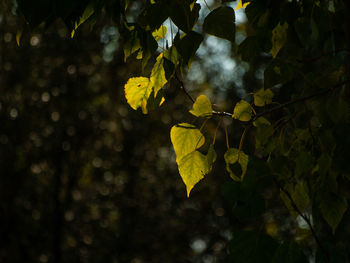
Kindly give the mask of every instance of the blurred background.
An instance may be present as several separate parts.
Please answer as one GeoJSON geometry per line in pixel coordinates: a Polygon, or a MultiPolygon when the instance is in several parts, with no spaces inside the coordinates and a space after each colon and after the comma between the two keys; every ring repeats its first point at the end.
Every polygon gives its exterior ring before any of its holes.
{"type": "MultiPolygon", "coordinates": [[[[189,122],[201,126],[188,112],[192,105],[174,82],[165,87],[166,101],[162,107],[146,115],[132,109],[126,104],[123,87],[129,77],[140,75],[140,62],[135,59],[123,60],[122,41],[110,18],[102,14],[92,30],[88,24],[83,24],[72,39],[63,22],[58,21],[48,28],[42,28],[37,32],[23,32],[19,47],[16,42],[19,19],[10,0],[0,3],[0,262],[130,262],[134,263],[151,262],[228,262],[226,244],[235,229],[242,229],[251,224],[261,225],[263,221],[240,220],[232,214],[232,204],[224,199],[225,188],[230,186],[231,180],[225,170],[223,156],[226,149],[224,129],[219,129],[215,148],[218,154],[218,159],[211,174],[194,188],[189,199],[177,168],[169,134],[171,126],[180,122],[189,122]]],[[[255,70],[244,63],[234,59],[231,51],[235,48],[227,41],[208,36],[198,51],[198,55],[185,79],[186,86],[194,98],[203,92],[223,110],[232,111],[233,103],[247,91],[247,86],[257,89],[261,86],[262,74],[257,61],[255,70]]],[[[231,145],[237,147],[243,127],[232,126],[229,120],[225,120],[231,145]]],[[[237,44],[245,38],[244,17],[242,9],[237,16],[237,44]]],[[[208,121],[205,133],[212,134],[218,124],[219,118],[208,121]]],[[[210,10],[202,3],[201,18],[210,10]]],[[[138,12],[137,3],[133,11],[138,12]]]]}

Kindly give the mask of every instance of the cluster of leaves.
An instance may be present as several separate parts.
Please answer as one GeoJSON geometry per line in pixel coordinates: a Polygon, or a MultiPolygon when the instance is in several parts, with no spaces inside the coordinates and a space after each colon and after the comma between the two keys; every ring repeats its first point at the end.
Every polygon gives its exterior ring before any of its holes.
{"type": "MultiPolygon", "coordinates": [[[[196,117],[207,119],[216,116],[234,118],[244,129],[238,148],[228,148],[224,156],[227,170],[233,180],[245,183],[251,159],[260,159],[268,169],[258,177],[270,177],[280,192],[280,197],[295,219],[301,216],[317,243],[319,252],[316,257],[316,262],[346,262],[344,258],[334,259],[332,252],[347,251],[344,239],[335,244],[322,245],[319,235],[323,221],[327,222],[334,235],[340,225],[348,207],[348,191],[350,168],[347,159],[349,155],[349,94],[344,87],[349,87],[345,64],[350,49],[345,37],[348,29],[344,25],[346,10],[346,1],[335,0],[319,1],[308,0],[298,1],[252,1],[240,0],[237,8],[245,7],[247,22],[246,38],[239,45],[235,41],[235,11],[223,0],[206,17],[200,26],[198,22],[200,5],[193,0],[153,0],[145,2],[142,12],[132,15],[133,23],[128,22],[127,12],[134,1],[110,1],[110,5],[121,34],[125,40],[124,50],[125,60],[134,54],[140,59],[144,76],[130,78],[125,87],[125,95],[128,103],[134,110],[141,108],[144,114],[162,104],[164,100],[163,87],[173,80],[178,81],[179,91],[183,91],[192,99],[193,107],[190,113],[196,117]],[[252,88],[251,96],[237,102],[231,113],[214,110],[208,98],[201,94],[195,102],[187,92],[180,78],[185,70],[189,68],[196,52],[207,34],[230,41],[236,57],[252,66],[259,64],[263,74],[263,82],[252,88]],[[167,29],[164,24],[168,17],[177,28],[176,36],[171,35],[171,44],[159,48],[158,41],[166,37],[167,29]],[[244,141],[248,135],[256,142],[244,152],[244,141]],[[148,66],[156,58],[153,67],[148,66]]],[[[216,159],[214,145],[216,134],[213,134],[213,143],[207,143],[200,129],[191,124],[181,123],[171,128],[171,137],[180,174],[187,188],[187,196],[198,182],[210,172],[216,159]]],[[[246,247],[238,249],[242,244],[260,241],[256,248],[262,251],[261,258],[267,250],[263,250],[267,243],[270,250],[275,246],[266,238],[244,233],[233,238],[231,252],[236,259],[239,252],[243,262],[253,262],[246,247]]],[[[108,4],[103,1],[87,1],[80,10],[80,14],[71,20],[71,14],[57,13],[41,19],[46,21],[61,16],[70,27],[73,35],[79,24],[108,4]],[[88,11],[92,5],[94,10],[88,11]]],[[[274,262],[282,262],[281,258],[291,254],[296,256],[288,262],[301,262],[298,255],[302,253],[294,242],[287,242],[276,250],[276,258],[270,259],[274,262]]],[[[19,1],[19,7],[28,21],[37,24],[33,19],[34,12],[23,1],[19,1]]],[[[71,10],[79,10],[72,6],[71,10]]]]}

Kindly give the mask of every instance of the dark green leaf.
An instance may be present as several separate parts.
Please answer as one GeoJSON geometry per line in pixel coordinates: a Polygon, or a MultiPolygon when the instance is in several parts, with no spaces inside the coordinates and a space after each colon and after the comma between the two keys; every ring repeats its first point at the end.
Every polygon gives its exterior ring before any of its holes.
{"type": "Polygon", "coordinates": [[[234,11],[232,8],[223,6],[216,9],[211,12],[205,19],[203,25],[203,29],[206,33],[234,42],[235,38],[235,16],[234,11]]]}
{"type": "Polygon", "coordinates": [[[276,250],[278,245],[276,241],[269,236],[264,234],[255,233],[255,232],[242,231],[240,232],[234,233],[233,237],[229,244],[228,251],[234,263],[270,263],[273,256],[276,250]]]}
{"type": "Polygon", "coordinates": [[[272,263],[282,263],[280,262],[287,263],[307,263],[309,262],[305,255],[296,242],[292,241],[288,241],[290,242],[285,242],[280,245],[277,250],[271,262],[272,263]]]}

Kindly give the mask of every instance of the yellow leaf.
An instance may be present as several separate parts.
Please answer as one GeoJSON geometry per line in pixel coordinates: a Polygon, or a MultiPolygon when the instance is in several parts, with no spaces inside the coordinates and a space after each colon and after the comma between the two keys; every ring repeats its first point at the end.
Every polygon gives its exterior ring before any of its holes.
{"type": "Polygon", "coordinates": [[[163,53],[161,53],[157,58],[155,63],[151,72],[150,81],[154,91],[154,97],[156,97],[159,90],[163,88],[163,87],[167,82],[165,75],[165,72],[163,64],[164,64],[163,57],[163,53]]]}
{"type": "Polygon", "coordinates": [[[270,51],[274,59],[276,57],[278,53],[285,43],[287,39],[287,35],[288,23],[284,22],[282,26],[280,23],[273,29],[272,34],[272,40],[271,38],[272,43],[272,47],[271,51],[270,51]]]}
{"type": "Polygon", "coordinates": [[[232,179],[238,181],[242,181],[245,175],[247,170],[248,160],[248,155],[241,151],[235,148],[232,148],[228,149],[224,156],[224,157],[226,164],[226,170],[229,172],[232,179]],[[237,161],[241,168],[241,175],[239,176],[231,169],[230,165],[234,165],[237,161]]]}
{"type": "Polygon", "coordinates": [[[247,6],[248,4],[249,6],[250,2],[245,2],[247,3],[242,4],[242,0],[239,0],[237,7],[235,8],[235,12],[236,11],[242,8],[246,8],[247,6]]]}
{"type": "Polygon", "coordinates": [[[204,95],[200,95],[196,100],[193,105],[193,110],[192,108],[189,112],[195,116],[200,117],[208,117],[212,116],[212,105],[208,98],[204,95]]]}
{"type": "Polygon", "coordinates": [[[157,41],[161,39],[165,38],[167,31],[167,27],[163,25],[162,24],[159,28],[152,32],[152,35],[155,39],[157,41]]]}
{"type": "Polygon", "coordinates": [[[16,41],[18,46],[20,46],[20,41],[22,34],[22,30],[18,30],[16,36],[16,41]]]}
{"type": "Polygon", "coordinates": [[[79,26],[83,23],[94,13],[94,9],[93,2],[91,2],[86,8],[83,13],[79,20],[75,22],[74,28],[71,33],[71,38],[73,38],[76,31],[79,26]]]}
{"type": "Polygon", "coordinates": [[[152,91],[152,85],[150,85],[150,83],[149,78],[143,77],[136,77],[134,78],[130,78],[127,83],[126,83],[124,88],[125,92],[125,96],[129,105],[134,109],[136,110],[137,108],[142,107],[144,113],[148,113],[144,111],[146,110],[147,101],[152,91]]]}
{"type": "Polygon", "coordinates": [[[186,186],[187,192],[187,197],[189,197],[190,192],[193,188],[200,180],[204,178],[204,175],[208,173],[209,171],[209,166],[208,162],[207,157],[198,151],[194,151],[190,153],[181,158],[182,159],[178,162],[179,172],[182,178],[182,179],[186,186]]]}
{"type": "Polygon", "coordinates": [[[257,106],[264,106],[272,103],[272,99],[274,95],[272,91],[269,89],[264,90],[263,88],[258,91],[259,92],[254,93],[254,104],[257,106]]]}
{"type": "Polygon", "coordinates": [[[203,134],[193,125],[186,123],[181,123],[172,127],[171,132],[170,134],[172,143],[176,154],[176,158],[177,162],[184,156],[194,151],[199,148],[203,145],[205,140],[203,134]]]}
{"type": "Polygon", "coordinates": [[[252,111],[250,104],[246,101],[242,100],[238,102],[235,107],[234,110],[232,117],[241,121],[248,121],[251,119],[252,111]]]}

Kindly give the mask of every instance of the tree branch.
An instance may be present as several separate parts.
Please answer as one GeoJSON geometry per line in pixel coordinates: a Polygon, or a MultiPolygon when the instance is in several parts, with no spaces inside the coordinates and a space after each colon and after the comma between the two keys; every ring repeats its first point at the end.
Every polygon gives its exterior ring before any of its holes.
{"type": "Polygon", "coordinates": [[[302,217],[309,227],[312,234],[318,246],[321,250],[326,256],[329,263],[330,257],[329,259],[329,255],[321,243],[315,231],[309,218],[300,211],[289,192],[282,187],[276,179],[277,178],[273,178],[274,181],[278,188],[287,196],[290,201],[291,205],[296,212],[302,217]]]}
{"type": "Polygon", "coordinates": [[[258,118],[271,113],[279,110],[286,107],[297,103],[302,102],[313,99],[313,98],[325,95],[330,92],[336,89],[341,87],[349,81],[347,80],[342,82],[341,82],[336,85],[332,87],[317,93],[307,96],[299,98],[295,100],[290,101],[281,105],[262,112],[256,115],[252,120],[253,121],[257,119],[258,118]]]}

